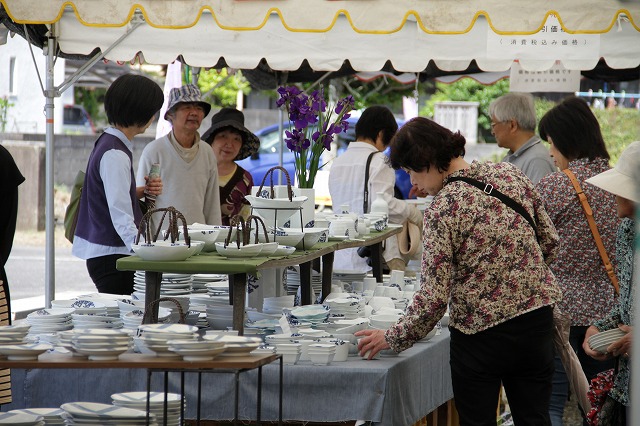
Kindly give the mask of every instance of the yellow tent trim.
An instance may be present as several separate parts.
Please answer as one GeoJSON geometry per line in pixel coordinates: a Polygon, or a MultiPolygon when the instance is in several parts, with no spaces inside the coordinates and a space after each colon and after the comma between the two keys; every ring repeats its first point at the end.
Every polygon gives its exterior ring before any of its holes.
{"type": "Polygon", "coordinates": [[[21,24],[51,24],[61,20],[66,6],[72,8],[77,19],[82,25],[89,27],[122,27],[128,25],[138,9],[149,26],[162,29],[181,29],[190,28],[196,25],[206,10],[210,13],[219,28],[232,31],[256,31],[262,29],[267,23],[271,14],[277,14],[284,28],[291,32],[318,33],[329,32],[335,26],[340,14],[344,15],[354,32],[361,34],[390,34],[400,31],[407,23],[410,16],[414,17],[418,26],[424,33],[438,35],[455,35],[469,33],[480,16],[484,16],[490,27],[496,34],[505,35],[530,35],[541,31],[549,15],[555,15],[564,31],[571,34],[599,34],[608,32],[612,29],[621,15],[625,15],[636,30],[640,32],[640,27],[635,22],[628,9],[620,9],[615,12],[609,24],[601,29],[573,30],[566,27],[559,12],[552,10],[547,11],[536,29],[525,31],[507,31],[499,29],[494,24],[488,12],[484,10],[477,11],[466,27],[462,29],[453,31],[437,31],[427,28],[423,22],[418,11],[411,9],[405,13],[399,25],[389,29],[381,30],[364,29],[356,26],[348,10],[340,9],[335,12],[330,24],[325,27],[311,28],[300,28],[287,23],[280,8],[273,7],[268,10],[260,23],[253,26],[235,26],[225,25],[210,6],[204,6],[199,9],[196,19],[186,25],[163,25],[155,23],[150,19],[148,11],[141,5],[137,3],[132,5],[126,18],[122,22],[100,23],[87,22],[81,17],[75,4],[71,1],[64,2],[54,19],[43,21],[33,21],[15,16],[8,7],[5,0],[0,0],[8,14],[14,22],[21,24]]]}

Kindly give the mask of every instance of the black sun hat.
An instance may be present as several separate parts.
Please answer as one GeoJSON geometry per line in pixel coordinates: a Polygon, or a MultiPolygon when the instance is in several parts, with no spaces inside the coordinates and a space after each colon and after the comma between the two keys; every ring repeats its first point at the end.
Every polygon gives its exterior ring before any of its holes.
{"type": "Polygon", "coordinates": [[[231,127],[241,132],[243,136],[242,146],[237,156],[233,161],[241,160],[250,156],[258,151],[260,144],[259,138],[244,126],[244,114],[240,111],[234,108],[223,108],[212,116],[210,128],[204,133],[201,139],[207,143],[212,144],[215,134],[220,130],[226,127],[231,127]]]}

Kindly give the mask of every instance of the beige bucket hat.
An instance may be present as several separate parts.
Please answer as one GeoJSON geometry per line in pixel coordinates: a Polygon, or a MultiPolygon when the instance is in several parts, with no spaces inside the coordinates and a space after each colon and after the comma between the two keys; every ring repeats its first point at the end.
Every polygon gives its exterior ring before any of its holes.
{"type": "Polygon", "coordinates": [[[631,143],[621,154],[615,167],[592,177],[586,180],[586,182],[614,194],[635,202],[640,202],[640,196],[638,192],[640,188],[638,181],[640,178],[640,141],[636,141],[631,143]]]}

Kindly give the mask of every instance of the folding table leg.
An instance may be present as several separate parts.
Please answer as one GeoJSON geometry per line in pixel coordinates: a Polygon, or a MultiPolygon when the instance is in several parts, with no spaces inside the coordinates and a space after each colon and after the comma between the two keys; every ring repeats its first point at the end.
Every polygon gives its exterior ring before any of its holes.
{"type": "Polygon", "coordinates": [[[262,366],[261,366],[259,367],[258,368],[258,373],[257,394],[257,415],[256,419],[258,424],[261,424],[261,398],[262,392],[261,394],[262,388],[262,366]]]}
{"type": "Polygon", "coordinates": [[[200,426],[201,412],[201,399],[202,379],[202,372],[199,371],[198,374],[197,396],[197,425],[200,426]]]}
{"type": "Polygon", "coordinates": [[[234,373],[235,377],[235,400],[234,415],[234,419],[233,423],[234,425],[238,425],[239,409],[239,371],[236,370],[234,373]]]}
{"type": "Polygon", "coordinates": [[[150,423],[150,398],[151,380],[152,370],[147,370],[147,389],[146,410],[146,424],[149,425],[150,423]]]}
{"type": "Polygon", "coordinates": [[[280,356],[279,379],[279,417],[278,426],[282,426],[283,422],[283,370],[284,361],[283,363],[283,358],[284,357],[280,356]]]}
{"type": "Polygon", "coordinates": [[[163,421],[164,426],[167,426],[167,416],[168,412],[167,408],[168,404],[168,376],[169,372],[165,370],[164,375],[164,400],[163,409],[164,423],[163,421]]]}

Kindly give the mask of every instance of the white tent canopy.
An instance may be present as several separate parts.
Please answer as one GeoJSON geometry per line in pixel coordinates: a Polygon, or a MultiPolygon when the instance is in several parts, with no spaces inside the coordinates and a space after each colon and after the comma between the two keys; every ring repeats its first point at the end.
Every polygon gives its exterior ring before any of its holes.
{"type": "Polygon", "coordinates": [[[142,61],[153,64],[168,64],[181,55],[183,62],[196,67],[211,67],[223,61],[227,66],[238,69],[254,69],[263,58],[272,70],[290,71],[298,69],[305,59],[315,71],[337,71],[347,60],[354,71],[379,71],[389,62],[397,72],[418,72],[424,70],[431,60],[442,71],[466,70],[472,60],[484,71],[506,71],[517,58],[523,68],[532,71],[548,69],[557,60],[567,69],[585,70],[594,68],[602,57],[610,68],[634,68],[640,64],[640,2],[588,0],[520,1],[490,0],[360,0],[282,0],[275,2],[248,0],[106,0],[98,2],[94,0],[0,0],[10,18],[17,24],[53,24],[60,51],[69,54],[90,55],[97,47],[104,53],[112,46],[104,58],[115,61],[142,61]],[[531,40],[555,30],[569,44],[565,45],[516,48],[525,40],[531,40]]]}
{"type": "MultiPolygon", "coordinates": [[[[168,64],[181,55],[185,63],[198,67],[211,67],[223,59],[229,67],[240,69],[254,69],[263,57],[273,70],[297,70],[305,59],[314,71],[337,71],[347,60],[356,71],[379,71],[389,61],[395,70],[403,72],[419,72],[425,69],[432,59],[440,70],[454,71],[467,69],[472,59],[485,71],[503,71],[509,69],[514,59],[518,59],[523,68],[530,70],[542,70],[550,68],[557,59],[568,69],[593,69],[602,57],[611,68],[632,68],[640,65],[640,34],[629,19],[620,19],[613,30],[598,34],[581,35],[557,34],[562,39],[587,41],[591,44],[588,49],[570,45],[532,49],[522,49],[518,52],[504,52],[496,43],[496,39],[505,41],[533,39],[537,36],[500,36],[492,33],[490,22],[483,16],[477,17],[473,26],[461,34],[432,34],[422,31],[417,21],[409,20],[396,31],[388,33],[363,33],[355,31],[346,15],[338,15],[329,31],[319,33],[311,32],[291,32],[283,24],[278,14],[269,15],[259,30],[245,31],[227,30],[217,26],[211,13],[205,12],[193,26],[179,30],[155,27],[146,23],[142,24],[107,54],[105,58],[116,61],[131,61],[136,59],[153,64],[168,64]]],[[[88,55],[98,46],[103,52],[131,28],[130,24],[120,27],[88,27],[78,20],[72,9],[67,8],[58,22],[58,41],[62,52],[88,55]]]]}

